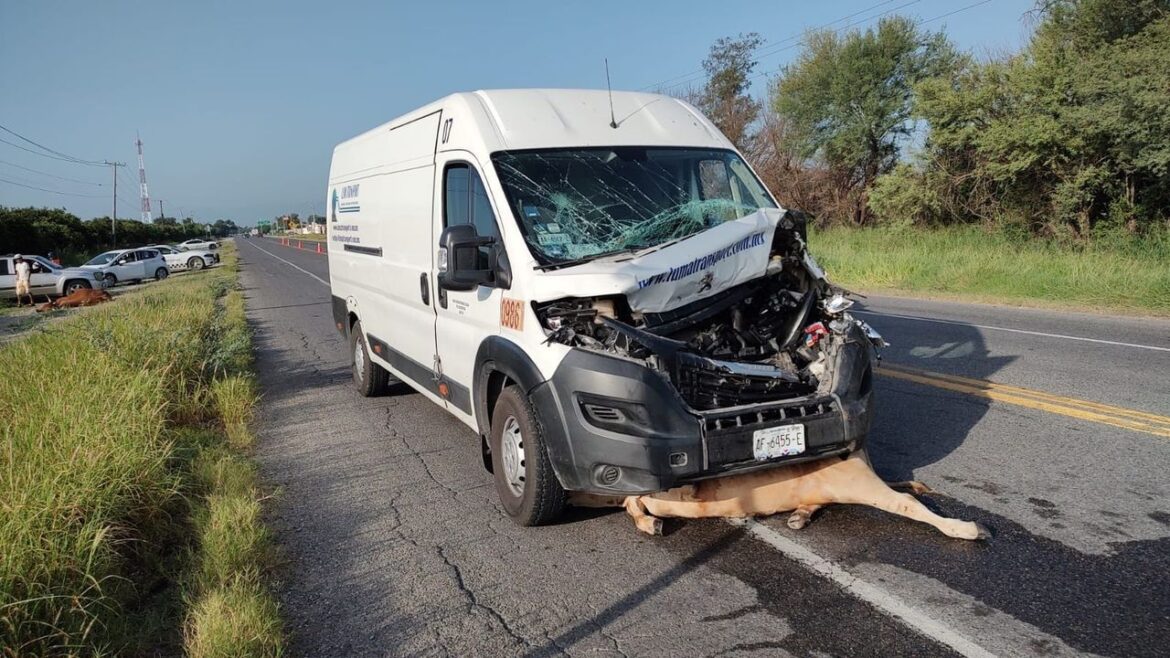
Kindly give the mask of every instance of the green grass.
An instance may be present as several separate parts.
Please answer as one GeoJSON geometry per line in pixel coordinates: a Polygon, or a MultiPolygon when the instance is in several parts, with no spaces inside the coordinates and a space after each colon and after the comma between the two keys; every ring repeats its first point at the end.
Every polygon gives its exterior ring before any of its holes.
{"type": "Polygon", "coordinates": [[[244,452],[252,441],[247,425],[257,393],[250,374],[251,346],[236,279],[235,255],[225,248],[225,266],[196,276],[176,277],[51,324],[45,330],[0,347],[0,361],[13,376],[0,377],[0,655],[129,655],[184,652],[193,656],[267,656],[281,653],[282,638],[276,606],[262,582],[270,562],[268,533],[260,521],[261,493],[254,468],[244,452]]]}
{"type": "Polygon", "coordinates": [[[1112,245],[1073,245],[1031,238],[1016,239],[1001,233],[990,233],[978,228],[965,227],[948,229],[834,229],[815,231],[810,237],[811,250],[834,282],[859,292],[887,292],[988,302],[1170,316],[1170,237],[1164,234],[1141,240],[1119,241],[1112,245]]]}

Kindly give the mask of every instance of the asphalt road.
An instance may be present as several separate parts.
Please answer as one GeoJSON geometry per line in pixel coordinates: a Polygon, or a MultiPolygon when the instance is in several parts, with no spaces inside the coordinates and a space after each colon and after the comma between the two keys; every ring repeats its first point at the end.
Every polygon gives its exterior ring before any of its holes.
{"type": "Polygon", "coordinates": [[[264,479],[281,490],[272,504],[272,522],[285,563],[278,588],[295,655],[837,655],[1163,655],[1170,638],[1170,435],[1162,433],[1170,402],[1170,322],[879,297],[866,300],[859,314],[889,339],[869,452],[876,468],[887,479],[919,478],[944,494],[927,496],[927,503],[949,516],[980,521],[995,533],[987,544],[948,539],[929,527],[869,509],[841,506],[824,509],[804,531],[789,531],[779,517],[739,527],[719,520],[668,523],[667,537],[646,538],[621,511],[574,511],[561,525],[522,530],[503,515],[472,432],[422,397],[401,386],[385,397],[365,400],[352,391],[346,351],[331,321],[326,257],[264,240],[238,240],[263,392],[258,455],[264,479]]]}

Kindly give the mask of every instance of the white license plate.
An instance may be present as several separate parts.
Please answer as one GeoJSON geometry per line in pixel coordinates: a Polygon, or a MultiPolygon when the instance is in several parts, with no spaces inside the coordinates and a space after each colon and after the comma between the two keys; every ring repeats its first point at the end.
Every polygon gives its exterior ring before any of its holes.
{"type": "Polygon", "coordinates": [[[798,424],[794,424],[758,430],[753,433],[753,452],[756,460],[764,461],[780,457],[791,456],[803,453],[805,449],[805,426],[798,424]]]}

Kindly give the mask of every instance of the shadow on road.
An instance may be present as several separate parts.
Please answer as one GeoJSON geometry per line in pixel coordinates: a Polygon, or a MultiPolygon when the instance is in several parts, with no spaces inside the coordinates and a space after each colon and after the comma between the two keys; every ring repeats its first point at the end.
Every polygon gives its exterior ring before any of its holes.
{"type": "MultiPolygon", "coordinates": [[[[940,461],[959,447],[989,410],[985,400],[879,375],[875,387],[876,397],[875,422],[868,439],[868,452],[876,470],[887,480],[897,481],[913,479],[916,469],[940,461]]],[[[866,320],[892,345],[882,350],[883,361],[922,370],[955,374],[977,379],[989,379],[1017,357],[990,355],[979,328],[960,323],[930,324],[895,317],[867,315],[866,320]]]]}

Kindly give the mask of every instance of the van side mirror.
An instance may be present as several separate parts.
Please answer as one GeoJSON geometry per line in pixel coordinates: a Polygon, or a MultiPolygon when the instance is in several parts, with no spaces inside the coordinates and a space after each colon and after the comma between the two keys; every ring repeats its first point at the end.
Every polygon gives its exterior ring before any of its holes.
{"type": "Polygon", "coordinates": [[[440,237],[437,264],[439,285],[441,289],[460,291],[471,290],[482,284],[491,284],[494,280],[494,268],[480,269],[479,248],[491,245],[496,241],[493,237],[479,236],[472,224],[462,224],[445,227],[440,237]]]}

